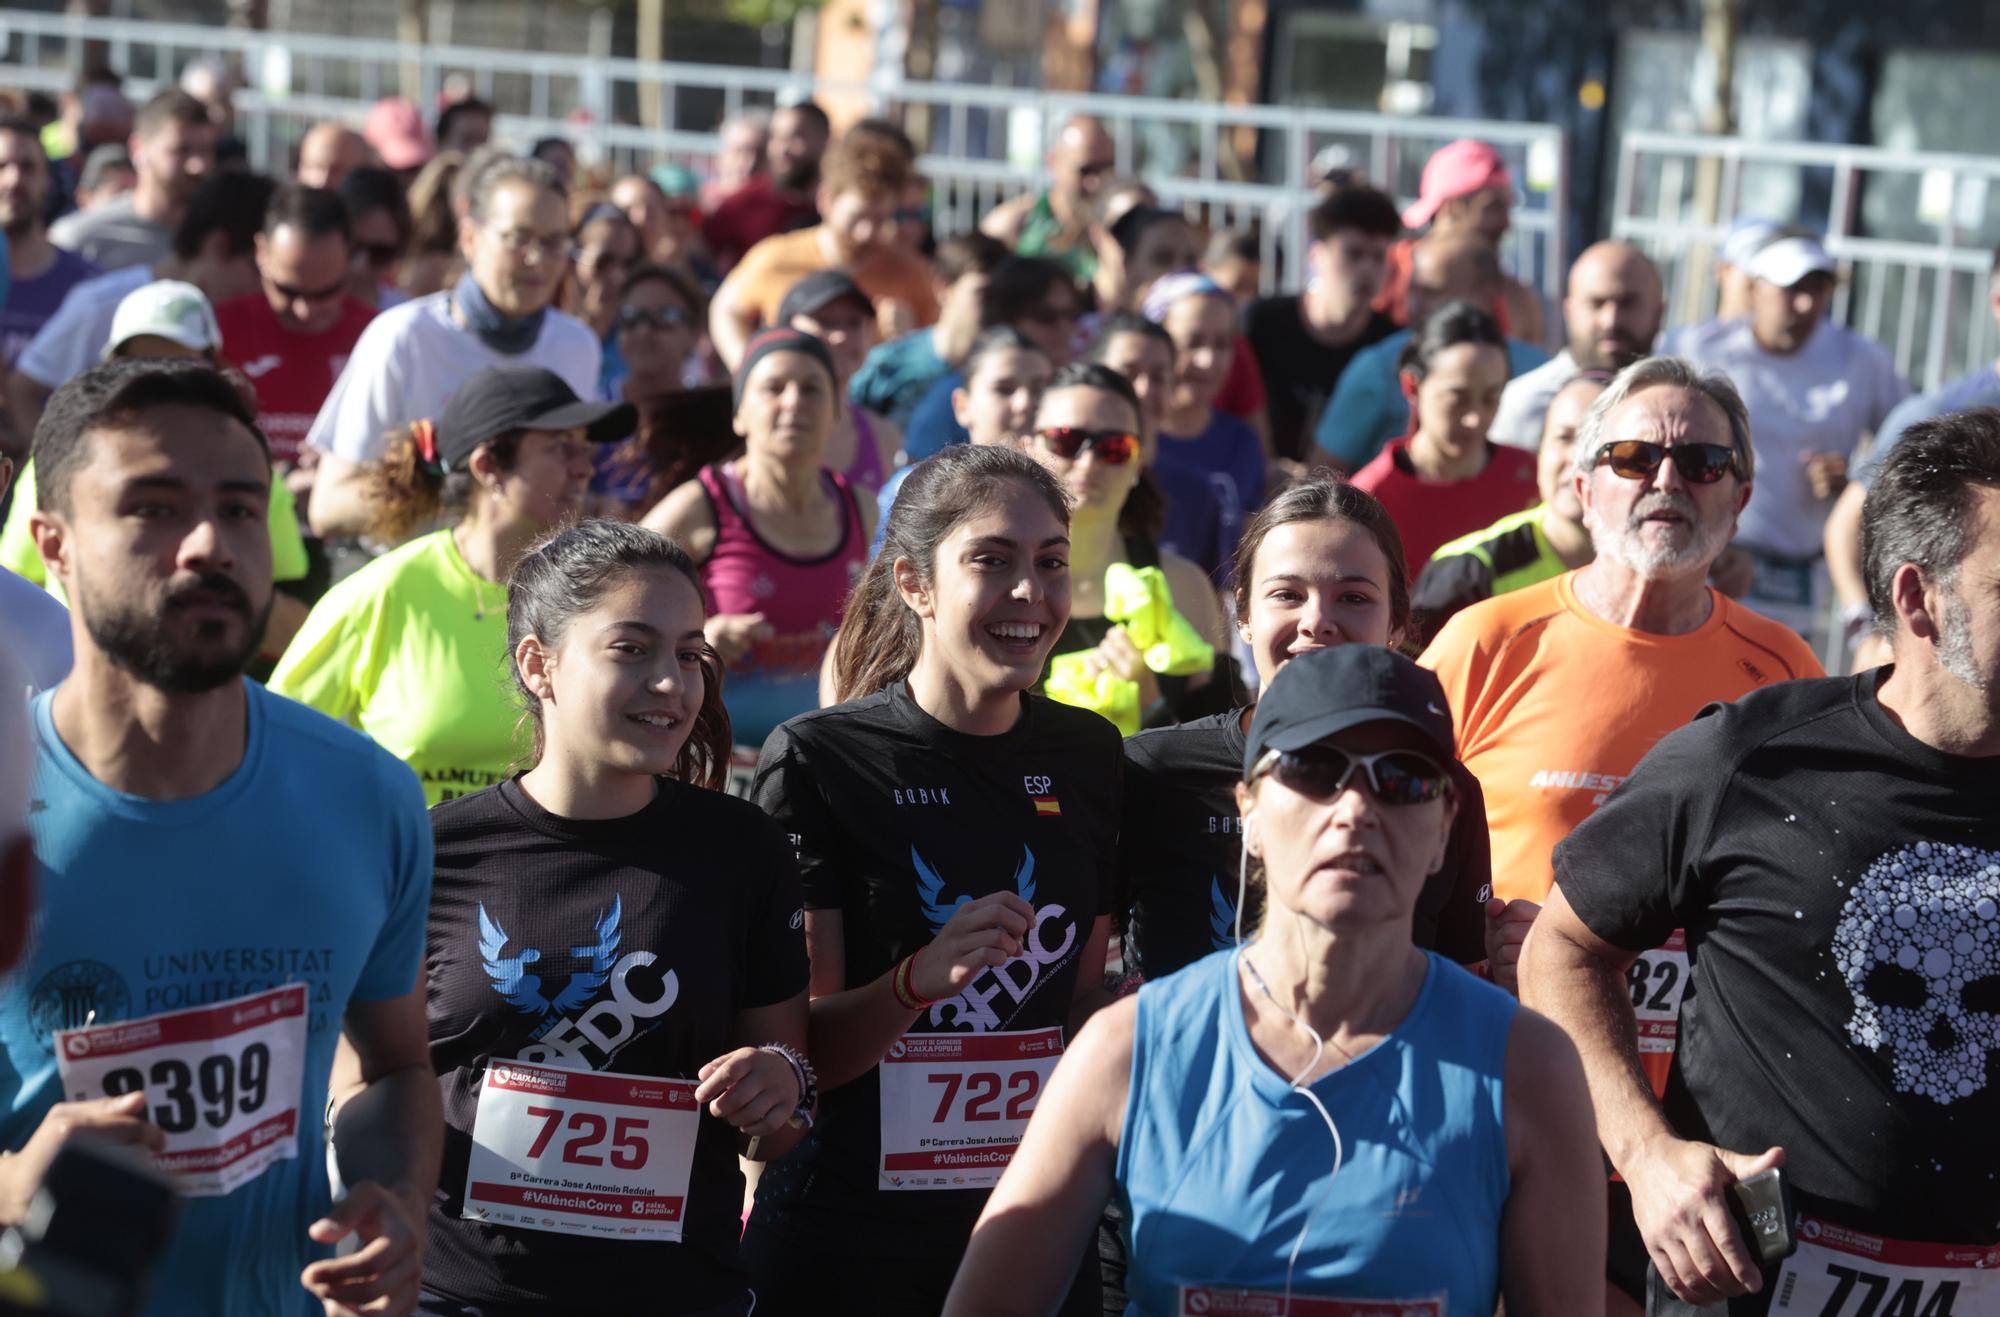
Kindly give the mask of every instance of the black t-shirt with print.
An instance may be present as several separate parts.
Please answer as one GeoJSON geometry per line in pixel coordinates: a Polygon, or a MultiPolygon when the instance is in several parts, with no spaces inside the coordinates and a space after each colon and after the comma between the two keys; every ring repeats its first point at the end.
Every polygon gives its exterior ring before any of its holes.
{"type": "MultiPolygon", "coordinates": [[[[1083,952],[1097,917],[1111,912],[1121,776],[1118,731],[1098,715],[1025,694],[1017,725],[1000,736],[963,735],[929,716],[900,682],[869,697],[796,717],[774,731],[763,748],[752,794],[794,841],[807,910],[838,911],[843,916],[846,986],[866,985],[930,942],[960,903],[1001,891],[1017,891],[1038,913],[1024,956],[984,972],[960,995],[919,1014],[912,1033],[1023,1031],[1067,1024],[1083,952]]],[[[760,1178],[757,1201],[896,1221],[899,1229],[963,1241],[986,1193],[976,1190],[878,1191],[880,1140],[879,1069],[822,1094],[818,1124],[802,1145],[760,1178]]]]}
{"type": "Polygon", "coordinates": [[[1340,346],[1328,346],[1312,336],[1303,320],[1300,294],[1261,298],[1246,307],[1242,326],[1266,383],[1268,423],[1274,450],[1281,457],[1304,460],[1314,451],[1314,430],[1342,372],[1357,353],[1398,331],[1397,323],[1379,312],[1372,312],[1358,337],[1340,346]]]}
{"type": "Polygon", "coordinates": [[[781,834],[753,804],[664,779],[654,802],[640,813],[615,820],[574,820],[551,815],[511,780],[433,809],[436,857],[427,951],[429,1029],[446,1118],[445,1156],[430,1221],[425,1287],[481,1309],[543,1313],[702,1311],[743,1293],[747,1280],[736,1258],[743,1190],[734,1129],[702,1111],[681,1243],[613,1241],[483,1224],[460,1217],[480,1088],[490,1059],[519,1060],[565,1068],[690,1079],[709,1061],[746,1042],[732,1036],[737,1011],[780,1003],[805,990],[808,978],[796,866],[781,834]]]}
{"type": "MultiPolygon", "coordinates": [[[[1140,734],[1125,740],[1125,795],[1119,847],[1122,910],[1129,910],[1126,965],[1148,978],[1162,977],[1232,943],[1241,848],[1235,786],[1242,776],[1245,710],[1238,710],[1140,734]]],[[[1481,793],[1475,778],[1461,768],[1455,772],[1459,805],[1442,868],[1427,881],[1415,908],[1414,942],[1464,963],[1485,959],[1480,891],[1490,880],[1490,850],[1481,793]]],[[[1255,927],[1260,900],[1253,890],[1244,917],[1245,930],[1255,927]]]]}
{"type": "MultiPolygon", "coordinates": [[[[1595,934],[1622,948],[1651,948],[1684,926],[1692,965],[1664,1106],[1681,1135],[1750,1154],[1780,1144],[1802,1211],[1862,1231],[1908,1240],[1992,1244],[2000,1234],[2000,1030],[2000,760],[1947,756],[1912,737],[1878,703],[1880,670],[1855,677],[1790,681],[1714,707],[1659,742],[1612,798],[1555,849],[1556,878],[1571,905],[1595,934]]],[[[1731,1313],[1764,1313],[1768,1295],[1731,1304],[1731,1313]]]]}

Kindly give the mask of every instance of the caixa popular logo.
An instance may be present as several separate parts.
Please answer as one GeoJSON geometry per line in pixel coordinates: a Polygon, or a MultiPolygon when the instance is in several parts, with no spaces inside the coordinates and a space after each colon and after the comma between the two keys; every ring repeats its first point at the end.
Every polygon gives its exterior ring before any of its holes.
{"type": "Polygon", "coordinates": [[[91,1051],[91,1041],[88,1035],[77,1035],[66,1040],[66,1050],[69,1057],[73,1059],[85,1057],[91,1051]]]}
{"type": "Polygon", "coordinates": [[[899,1037],[889,1048],[887,1055],[890,1059],[901,1059],[907,1052],[907,1046],[903,1039],[899,1037]]]}

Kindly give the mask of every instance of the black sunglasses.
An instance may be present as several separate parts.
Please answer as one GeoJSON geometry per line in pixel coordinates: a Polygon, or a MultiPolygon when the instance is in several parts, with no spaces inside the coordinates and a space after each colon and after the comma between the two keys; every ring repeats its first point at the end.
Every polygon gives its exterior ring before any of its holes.
{"type": "Polygon", "coordinates": [[[306,289],[271,280],[270,285],[280,296],[289,301],[323,302],[343,296],[347,290],[347,281],[343,278],[340,282],[318,289],[306,289]]]}
{"type": "Polygon", "coordinates": [[[1132,460],[1139,450],[1140,441],[1137,435],[1121,430],[1092,430],[1073,427],[1052,427],[1037,431],[1037,437],[1049,450],[1066,460],[1076,460],[1086,447],[1093,450],[1098,460],[1108,465],[1122,465],[1132,460]]]}
{"type": "Polygon", "coordinates": [[[1260,762],[1254,778],[1268,772],[1288,789],[1314,800],[1331,800],[1343,791],[1357,770],[1361,770],[1377,802],[1386,805],[1409,805],[1438,800],[1448,791],[1450,777],[1446,770],[1422,754],[1402,749],[1361,755],[1330,746],[1320,745],[1289,752],[1270,751],[1260,762]]]}
{"type": "Polygon", "coordinates": [[[621,307],[618,314],[618,323],[623,328],[635,328],[646,326],[663,329],[685,325],[689,320],[688,314],[682,309],[677,307],[650,309],[627,305],[621,307]]]}
{"type": "Polygon", "coordinates": [[[400,244],[386,243],[358,243],[358,249],[370,266],[379,267],[388,265],[398,260],[403,252],[400,244]]]}
{"type": "Polygon", "coordinates": [[[1731,447],[1707,443],[1681,444],[1670,447],[1647,441],[1629,440],[1606,444],[1598,452],[1592,466],[1609,465],[1615,474],[1628,479],[1650,480],[1669,457],[1682,479],[1695,484],[1713,483],[1729,472],[1740,473],[1735,451],[1731,447]]]}

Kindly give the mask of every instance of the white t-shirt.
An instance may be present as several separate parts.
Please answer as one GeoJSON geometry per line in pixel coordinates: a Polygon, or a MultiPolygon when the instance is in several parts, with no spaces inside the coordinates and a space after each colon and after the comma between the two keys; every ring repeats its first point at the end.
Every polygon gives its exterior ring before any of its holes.
{"type": "Polygon", "coordinates": [[[513,357],[493,351],[453,320],[448,289],[381,311],[363,333],[306,436],[308,445],[353,464],[379,459],[389,433],[415,419],[436,418],[461,382],[479,370],[494,366],[539,365],[556,373],[583,399],[594,397],[603,351],[593,332],[579,320],[550,308],[536,342],[528,352],[513,357]]]}
{"type": "Polygon", "coordinates": [[[1814,499],[1804,466],[1807,453],[1826,452],[1851,457],[1863,435],[1874,432],[1909,391],[1885,347],[1843,326],[1824,322],[1797,352],[1783,356],[1758,346],[1745,317],[1690,345],[1689,358],[1703,368],[1728,373],[1742,395],[1748,413],[1756,464],[1753,494],[1740,519],[1736,539],[1748,547],[1791,558],[1812,559],[1822,553],[1823,527],[1832,502],[1814,499]]]}
{"type": "Polygon", "coordinates": [[[128,293],[155,280],[149,265],[135,265],[116,270],[79,283],[67,295],[56,312],[32,338],[15,364],[15,370],[52,391],[101,361],[118,305],[128,293]]]}
{"type": "MultiPolygon", "coordinates": [[[[0,567],[0,632],[25,671],[30,692],[52,688],[66,676],[72,664],[72,637],[68,610],[43,588],[10,571],[0,567]]],[[[8,693],[0,692],[0,698],[8,697],[8,693]]]]}
{"type": "Polygon", "coordinates": [[[1553,359],[1509,381],[1504,390],[1488,434],[1491,441],[1531,452],[1538,451],[1547,410],[1555,395],[1580,370],[1566,347],[1553,359]]]}

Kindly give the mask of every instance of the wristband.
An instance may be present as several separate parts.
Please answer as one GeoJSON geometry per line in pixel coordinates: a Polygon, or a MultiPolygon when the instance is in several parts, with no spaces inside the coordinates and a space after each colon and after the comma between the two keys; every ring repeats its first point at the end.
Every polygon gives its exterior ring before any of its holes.
{"type": "Polygon", "coordinates": [[[799,1101],[788,1122],[794,1128],[812,1129],[817,1098],[817,1078],[809,1058],[796,1049],[781,1043],[769,1043],[761,1046],[758,1050],[775,1054],[784,1059],[792,1070],[799,1089],[799,1101]]]}
{"type": "Polygon", "coordinates": [[[892,990],[900,1006],[908,1010],[924,1010],[934,1004],[935,999],[927,998],[918,993],[913,986],[914,965],[921,954],[921,949],[911,954],[898,964],[892,976],[892,990]]]}

